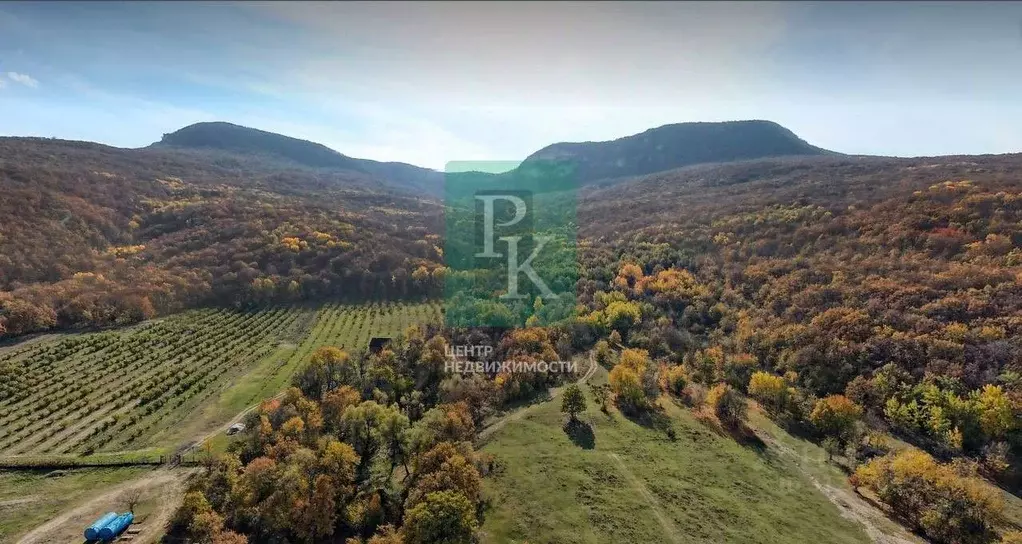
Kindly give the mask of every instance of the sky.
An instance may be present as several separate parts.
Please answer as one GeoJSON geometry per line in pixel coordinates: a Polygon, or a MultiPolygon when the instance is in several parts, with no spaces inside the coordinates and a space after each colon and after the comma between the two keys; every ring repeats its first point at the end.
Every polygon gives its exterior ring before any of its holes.
{"type": "Polygon", "coordinates": [[[96,141],[121,147],[142,147],[179,128],[200,121],[225,121],[319,142],[349,156],[443,168],[448,161],[519,160],[552,142],[609,140],[674,122],[766,119],[780,123],[814,145],[846,153],[906,156],[1022,152],[1022,2],[906,3],[485,2],[200,3],[0,2],[0,135],[37,136],[96,141]]]}

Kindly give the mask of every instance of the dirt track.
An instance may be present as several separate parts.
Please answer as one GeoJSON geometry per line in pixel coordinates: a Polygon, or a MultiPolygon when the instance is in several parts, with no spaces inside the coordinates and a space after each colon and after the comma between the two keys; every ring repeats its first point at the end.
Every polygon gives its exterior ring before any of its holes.
{"type": "MultiPolygon", "coordinates": [[[[767,433],[763,432],[756,432],[759,437],[772,448],[784,455],[792,458],[800,472],[829,500],[837,507],[841,516],[862,525],[866,533],[874,544],[918,544],[923,542],[898,526],[897,535],[892,535],[880,528],[879,523],[886,518],[885,514],[854,493],[847,490],[822,483],[802,465],[806,460],[798,452],[780,443],[767,433]]],[[[893,528],[896,524],[892,522],[888,525],[893,528]]]]}
{"type": "Polygon", "coordinates": [[[608,453],[607,455],[614,461],[618,468],[637,492],[647,501],[654,516],[663,529],[667,537],[673,542],[680,544],[682,541],[677,530],[670,518],[664,513],[658,500],[646,487],[627,467],[616,453],[608,453]]]}
{"type": "Polygon", "coordinates": [[[124,511],[122,494],[130,490],[142,490],[144,500],[149,497],[156,505],[155,509],[139,520],[140,531],[132,538],[133,542],[146,543],[154,541],[161,534],[177,505],[177,498],[184,493],[186,478],[199,469],[170,468],[159,468],[147,474],[109,489],[93,497],[71,509],[58,515],[27,533],[19,540],[17,544],[43,544],[81,542],[83,529],[96,518],[108,511],[124,511]]]}
{"type": "MultiPolygon", "coordinates": [[[[517,410],[492,423],[488,426],[480,431],[475,440],[476,444],[481,444],[493,434],[510,422],[521,419],[530,410],[531,406],[517,410]]],[[[573,383],[581,385],[586,382],[595,373],[597,366],[594,357],[590,354],[590,365],[585,374],[573,383]]],[[[551,401],[563,390],[563,386],[551,390],[551,401]]]]}
{"type": "MultiPolygon", "coordinates": [[[[260,406],[264,400],[250,406],[235,416],[229,421],[218,428],[210,432],[193,442],[178,449],[177,453],[183,455],[199,447],[204,443],[222,433],[226,433],[229,428],[236,423],[241,422],[245,416],[260,406]]],[[[282,398],[285,393],[281,392],[270,399],[265,399],[269,400],[282,398]]]]}

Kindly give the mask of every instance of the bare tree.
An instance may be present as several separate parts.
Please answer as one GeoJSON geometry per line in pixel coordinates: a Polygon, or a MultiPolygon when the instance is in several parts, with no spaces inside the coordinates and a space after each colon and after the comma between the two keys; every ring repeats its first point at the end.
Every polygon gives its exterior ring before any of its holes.
{"type": "Polygon", "coordinates": [[[135,509],[141,501],[143,491],[141,487],[135,487],[124,491],[121,497],[121,501],[129,511],[133,514],[135,513],[135,509]]]}

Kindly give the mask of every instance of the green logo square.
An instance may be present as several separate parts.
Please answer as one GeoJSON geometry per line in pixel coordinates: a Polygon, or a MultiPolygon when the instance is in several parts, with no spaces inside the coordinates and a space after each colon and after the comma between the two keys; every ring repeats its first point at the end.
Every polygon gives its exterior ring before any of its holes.
{"type": "Polygon", "coordinates": [[[445,206],[446,232],[443,257],[448,270],[444,282],[446,325],[453,327],[517,327],[550,325],[574,317],[577,308],[576,286],[578,277],[576,212],[577,194],[573,164],[562,161],[529,161],[525,163],[486,162],[449,162],[445,176],[445,206]]]}

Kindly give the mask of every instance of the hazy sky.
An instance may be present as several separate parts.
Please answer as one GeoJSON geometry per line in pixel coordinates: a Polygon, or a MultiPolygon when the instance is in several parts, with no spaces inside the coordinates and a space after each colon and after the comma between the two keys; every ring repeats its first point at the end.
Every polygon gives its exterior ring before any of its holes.
{"type": "Polygon", "coordinates": [[[658,3],[328,3],[320,4],[0,2],[0,134],[51,136],[139,148],[193,121],[223,120],[320,142],[350,156],[441,167],[450,160],[519,159],[552,142],[613,139],[667,123],[764,118],[785,125],[812,144],[848,153],[916,155],[1022,152],[1022,4],[1014,3],[658,3]]]}

